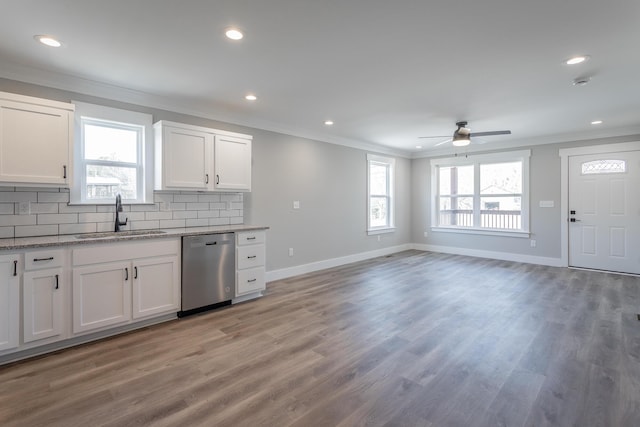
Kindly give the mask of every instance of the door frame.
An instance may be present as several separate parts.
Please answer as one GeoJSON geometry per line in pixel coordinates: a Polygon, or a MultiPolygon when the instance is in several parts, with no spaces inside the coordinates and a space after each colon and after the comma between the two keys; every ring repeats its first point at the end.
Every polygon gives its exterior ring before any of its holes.
{"type": "Polygon", "coordinates": [[[568,186],[569,178],[569,157],[582,155],[597,154],[614,153],[634,151],[640,151],[640,141],[632,141],[623,143],[607,144],[560,149],[559,154],[561,158],[561,207],[560,211],[561,233],[561,266],[569,267],[569,230],[568,225],[569,217],[568,213],[569,209],[569,190],[568,186]]]}

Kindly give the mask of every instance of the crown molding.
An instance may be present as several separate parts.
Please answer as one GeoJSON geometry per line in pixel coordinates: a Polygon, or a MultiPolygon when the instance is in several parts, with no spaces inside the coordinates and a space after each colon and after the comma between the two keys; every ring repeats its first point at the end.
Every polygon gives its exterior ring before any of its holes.
{"type": "Polygon", "coordinates": [[[284,134],[317,141],[339,145],[371,152],[406,158],[412,158],[411,152],[360,140],[340,137],[323,133],[311,132],[305,129],[292,127],[264,120],[246,118],[236,114],[231,114],[218,111],[213,113],[205,106],[194,104],[183,103],[169,97],[165,97],[112,84],[96,81],[78,76],[45,70],[6,61],[0,62],[0,77],[12,80],[106,99],[208,119],[240,126],[284,134]]]}

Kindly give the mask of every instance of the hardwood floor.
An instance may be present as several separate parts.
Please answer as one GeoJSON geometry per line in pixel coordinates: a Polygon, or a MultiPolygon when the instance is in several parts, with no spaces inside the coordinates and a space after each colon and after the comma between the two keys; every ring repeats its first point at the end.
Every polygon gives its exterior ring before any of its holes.
{"type": "Polygon", "coordinates": [[[270,283],[265,298],[228,308],[143,329],[143,330],[0,368],[0,425],[5,426],[321,426],[639,426],[640,418],[640,278],[417,251],[407,252],[270,283]]]}

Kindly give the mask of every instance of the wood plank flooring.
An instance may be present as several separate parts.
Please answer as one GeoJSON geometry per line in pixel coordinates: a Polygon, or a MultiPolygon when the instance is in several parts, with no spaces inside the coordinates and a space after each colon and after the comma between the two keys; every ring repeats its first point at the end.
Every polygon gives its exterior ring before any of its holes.
{"type": "Polygon", "coordinates": [[[387,426],[620,426],[638,427],[640,418],[640,278],[417,251],[406,252],[270,283],[265,298],[201,315],[190,317],[0,368],[0,425],[5,426],[387,426]]]}

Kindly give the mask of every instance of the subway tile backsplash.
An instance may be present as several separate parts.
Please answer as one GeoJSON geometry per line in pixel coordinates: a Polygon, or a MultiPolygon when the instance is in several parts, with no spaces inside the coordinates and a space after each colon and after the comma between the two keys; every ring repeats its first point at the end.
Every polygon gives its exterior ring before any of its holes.
{"type": "MultiPolygon", "coordinates": [[[[113,205],[69,205],[69,189],[50,188],[0,187],[0,238],[24,237],[114,231],[114,222],[115,200],[113,205]],[[24,213],[24,207],[28,207],[28,213],[24,213]]],[[[123,205],[124,213],[129,221],[123,230],[133,230],[239,224],[243,224],[243,193],[222,193],[218,194],[191,192],[154,192],[154,203],[147,205],[123,205]]]]}

